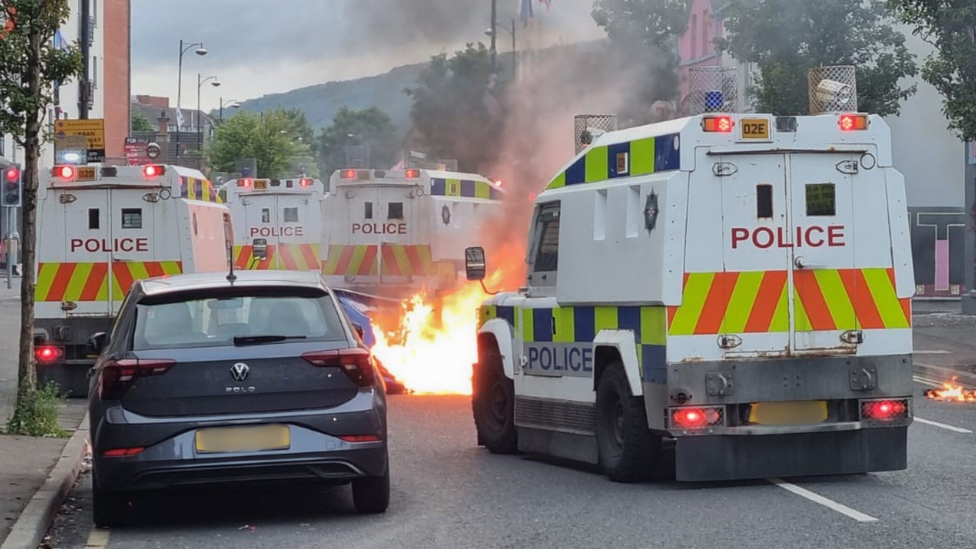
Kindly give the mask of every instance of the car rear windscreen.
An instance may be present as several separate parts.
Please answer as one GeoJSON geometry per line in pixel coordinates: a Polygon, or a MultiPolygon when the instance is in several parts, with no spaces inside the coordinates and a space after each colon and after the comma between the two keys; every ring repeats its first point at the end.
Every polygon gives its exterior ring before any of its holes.
{"type": "Polygon", "coordinates": [[[147,350],[192,347],[214,347],[235,345],[235,337],[238,342],[264,338],[270,339],[265,343],[283,342],[307,341],[316,342],[341,341],[346,339],[340,317],[331,299],[326,295],[292,295],[266,291],[249,293],[238,290],[233,295],[207,296],[196,294],[183,299],[168,297],[164,300],[144,301],[137,305],[133,350],[147,350]]]}

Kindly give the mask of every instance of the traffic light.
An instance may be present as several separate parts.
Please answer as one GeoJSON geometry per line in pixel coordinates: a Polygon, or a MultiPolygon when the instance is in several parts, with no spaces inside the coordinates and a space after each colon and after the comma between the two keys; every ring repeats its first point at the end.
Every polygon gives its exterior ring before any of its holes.
{"type": "Polygon", "coordinates": [[[19,165],[14,165],[3,168],[2,175],[3,184],[2,195],[0,195],[0,206],[9,207],[20,207],[22,204],[22,171],[19,165]]]}

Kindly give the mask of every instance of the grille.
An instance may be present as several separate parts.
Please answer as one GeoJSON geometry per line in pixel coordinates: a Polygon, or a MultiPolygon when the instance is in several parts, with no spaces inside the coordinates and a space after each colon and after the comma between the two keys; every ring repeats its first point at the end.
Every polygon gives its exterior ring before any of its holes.
{"type": "Polygon", "coordinates": [[[516,422],[519,426],[534,427],[571,432],[581,434],[593,434],[595,430],[595,408],[591,405],[535,399],[516,398],[515,415],[516,422]]]}
{"type": "Polygon", "coordinates": [[[811,115],[857,110],[857,95],[856,70],[854,66],[828,66],[809,69],[808,76],[809,110],[811,115]]]}

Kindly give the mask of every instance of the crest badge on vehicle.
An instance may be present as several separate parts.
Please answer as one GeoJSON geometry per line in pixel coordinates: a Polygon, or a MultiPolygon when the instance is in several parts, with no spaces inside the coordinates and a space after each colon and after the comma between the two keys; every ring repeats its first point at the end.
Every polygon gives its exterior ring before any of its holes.
{"type": "Polygon", "coordinates": [[[659,212],[658,205],[658,195],[652,190],[650,194],[648,195],[643,213],[645,221],[645,228],[650,232],[656,227],[656,223],[659,212]]]}

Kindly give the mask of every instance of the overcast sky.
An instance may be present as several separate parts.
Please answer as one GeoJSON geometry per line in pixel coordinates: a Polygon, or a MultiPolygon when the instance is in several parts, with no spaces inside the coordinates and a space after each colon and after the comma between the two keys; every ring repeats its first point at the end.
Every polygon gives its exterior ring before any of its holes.
{"type": "MultiPolygon", "coordinates": [[[[428,59],[432,54],[455,51],[466,42],[482,40],[490,18],[490,0],[132,0],[132,93],[168,96],[176,103],[179,41],[203,42],[209,54],[201,58],[189,52],[184,56],[183,79],[183,108],[196,108],[197,74],[218,76],[221,86],[215,89],[206,84],[202,92],[203,109],[217,108],[218,98],[243,100],[315,84],[382,73],[396,66],[428,59]]],[[[550,12],[537,0],[532,0],[536,16],[531,28],[523,30],[521,20],[516,24],[520,50],[529,41],[538,46],[561,42],[573,42],[603,36],[590,17],[592,0],[553,0],[550,12]]],[[[520,0],[499,0],[499,20],[510,26],[520,0]]],[[[511,51],[510,34],[499,31],[499,52],[511,51]]]]}

